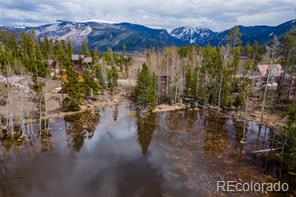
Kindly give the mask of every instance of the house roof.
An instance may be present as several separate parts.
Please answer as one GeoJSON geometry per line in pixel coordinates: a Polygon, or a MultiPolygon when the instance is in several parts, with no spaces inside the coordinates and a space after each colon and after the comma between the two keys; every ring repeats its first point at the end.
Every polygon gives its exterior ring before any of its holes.
{"type": "Polygon", "coordinates": [[[262,65],[258,65],[258,68],[260,72],[261,76],[266,76],[268,71],[268,70],[273,71],[269,74],[273,77],[277,77],[281,76],[281,75],[283,72],[282,66],[279,64],[260,64],[262,65]]]}
{"type": "Polygon", "coordinates": [[[92,63],[92,58],[90,57],[85,57],[83,60],[84,63],[92,63]]]}
{"type": "Polygon", "coordinates": [[[258,68],[262,76],[266,76],[267,74],[267,72],[269,65],[265,64],[263,65],[258,65],[258,68]]]}
{"type": "Polygon", "coordinates": [[[74,67],[74,71],[78,73],[83,74],[84,72],[84,68],[80,65],[78,65],[74,67]]]}
{"type": "Polygon", "coordinates": [[[52,65],[55,61],[51,59],[48,59],[47,61],[47,65],[52,65]]]}
{"type": "Polygon", "coordinates": [[[77,61],[81,58],[84,58],[84,55],[74,54],[72,54],[71,57],[72,61],[77,61]]]}

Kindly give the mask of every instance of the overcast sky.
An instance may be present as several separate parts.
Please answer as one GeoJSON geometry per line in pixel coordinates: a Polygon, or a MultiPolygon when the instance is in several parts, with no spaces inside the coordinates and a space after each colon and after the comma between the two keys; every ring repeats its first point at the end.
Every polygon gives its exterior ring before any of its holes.
{"type": "Polygon", "coordinates": [[[36,26],[47,23],[51,23],[57,20],[82,21],[93,20],[109,22],[128,22],[142,24],[151,27],[171,29],[184,25],[203,26],[208,27],[216,31],[224,30],[237,24],[246,25],[276,25],[291,19],[295,19],[295,15],[296,0],[63,0],[0,0],[0,25],[25,25],[36,26]]]}

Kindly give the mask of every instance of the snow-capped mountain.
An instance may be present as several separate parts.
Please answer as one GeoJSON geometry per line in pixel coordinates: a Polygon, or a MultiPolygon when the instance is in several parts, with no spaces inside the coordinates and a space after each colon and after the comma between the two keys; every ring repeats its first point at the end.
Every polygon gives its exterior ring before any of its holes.
{"type": "MultiPolygon", "coordinates": [[[[227,42],[227,36],[230,30],[230,29],[220,32],[214,32],[207,28],[186,26],[184,27],[180,27],[173,30],[170,33],[172,36],[186,42],[188,46],[189,45],[195,45],[204,46],[209,44],[213,46],[222,45],[227,42]]],[[[238,26],[242,34],[241,40],[243,45],[250,44],[254,43],[255,41],[261,44],[265,44],[270,43],[276,35],[279,39],[280,38],[287,34],[296,24],[296,20],[292,20],[281,24],[277,26],[238,26]]]]}
{"type": "Polygon", "coordinates": [[[38,39],[42,39],[46,37],[55,40],[67,40],[71,42],[74,48],[79,50],[81,48],[83,41],[87,40],[90,48],[99,50],[100,51],[104,51],[110,48],[118,51],[124,49],[128,51],[143,50],[150,48],[158,49],[170,46],[181,46],[186,45],[186,43],[173,37],[164,29],[153,29],[141,25],[126,23],[119,23],[113,24],[102,22],[93,21],[77,22],[63,21],[59,20],[54,23],[44,25],[37,27],[23,27],[21,28],[8,26],[4,27],[0,27],[0,29],[5,29],[16,34],[20,31],[31,32],[33,29],[38,39]]]}
{"type": "MultiPolygon", "coordinates": [[[[124,49],[127,51],[135,51],[149,49],[159,49],[170,46],[179,46],[196,45],[203,46],[208,45],[216,46],[225,44],[227,40],[227,36],[230,30],[229,29],[221,32],[214,32],[207,28],[186,26],[177,28],[169,33],[164,29],[155,29],[136,24],[126,23],[120,23],[114,24],[103,22],[93,21],[79,22],[61,21],[59,20],[54,23],[44,25],[37,27],[27,27],[23,26],[19,27],[9,26],[0,26],[0,30],[4,30],[9,31],[17,35],[21,31],[31,32],[34,28],[35,35],[40,39],[47,37],[56,40],[67,40],[71,41],[75,49],[79,50],[83,41],[87,40],[89,45],[90,49],[96,49],[100,51],[104,51],[110,48],[117,51],[124,49]]],[[[281,38],[289,32],[296,24],[296,20],[292,20],[276,26],[238,26],[242,34],[242,44],[253,43],[256,41],[260,44],[266,44],[271,42],[274,36],[281,38]]]]}
{"type": "Polygon", "coordinates": [[[197,44],[203,46],[207,44],[208,40],[216,34],[216,33],[211,30],[208,28],[202,27],[184,26],[183,27],[179,27],[171,31],[170,34],[174,37],[187,42],[190,44],[197,44]]]}
{"type": "Polygon", "coordinates": [[[61,21],[59,20],[52,24],[48,24],[46,25],[40,26],[37,28],[35,28],[35,33],[38,38],[42,38],[47,37],[50,39],[59,40],[68,40],[72,43],[74,47],[78,47],[81,46],[82,42],[87,39],[89,34],[91,33],[92,29],[88,24],[89,23],[77,23],[65,21],[61,21]]]}
{"type": "Polygon", "coordinates": [[[33,29],[38,39],[42,39],[46,37],[53,40],[67,40],[71,42],[73,44],[74,48],[80,47],[83,42],[84,41],[88,39],[88,35],[92,32],[91,24],[90,26],[89,23],[72,22],[59,20],[51,24],[48,24],[36,27],[16,26],[8,26],[0,27],[0,29],[4,29],[13,33],[18,34],[20,31],[31,32],[33,29]]]}

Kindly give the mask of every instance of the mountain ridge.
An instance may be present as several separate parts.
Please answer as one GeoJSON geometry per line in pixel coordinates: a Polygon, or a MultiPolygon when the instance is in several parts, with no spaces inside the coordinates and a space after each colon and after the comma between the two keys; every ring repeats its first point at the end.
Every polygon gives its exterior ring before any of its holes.
{"type": "MultiPolygon", "coordinates": [[[[121,50],[134,51],[149,49],[161,49],[170,46],[182,46],[195,45],[204,46],[209,45],[216,46],[225,44],[227,40],[227,36],[230,29],[219,32],[212,31],[211,29],[204,27],[184,26],[176,28],[169,32],[165,29],[155,29],[138,24],[134,24],[126,22],[118,23],[112,23],[92,21],[78,22],[74,22],[61,20],[57,20],[56,22],[35,27],[19,26],[20,27],[10,26],[0,26],[0,28],[17,34],[21,31],[25,31],[28,32],[34,29],[36,35],[39,39],[43,39],[45,37],[56,40],[69,40],[73,45],[75,49],[79,49],[83,41],[87,40],[90,48],[104,51],[110,48],[117,51],[121,50]]],[[[251,44],[257,42],[260,44],[267,44],[271,42],[274,36],[276,36],[280,38],[288,33],[296,24],[296,20],[291,20],[276,26],[259,25],[251,26],[238,26],[242,34],[242,44],[245,45],[249,43],[251,44]]]]}
{"type": "Polygon", "coordinates": [[[203,45],[207,44],[208,39],[214,35],[215,34],[217,34],[217,32],[213,32],[211,29],[204,27],[185,26],[181,26],[183,27],[180,27],[173,29],[170,33],[172,36],[187,42],[190,44],[194,44],[203,45]]]}

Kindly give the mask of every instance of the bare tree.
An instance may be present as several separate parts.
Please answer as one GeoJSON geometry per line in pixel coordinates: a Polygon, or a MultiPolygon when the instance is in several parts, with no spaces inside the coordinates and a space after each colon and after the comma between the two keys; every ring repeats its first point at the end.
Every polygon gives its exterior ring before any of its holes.
{"type": "MultiPolygon", "coordinates": [[[[266,100],[267,93],[268,89],[268,85],[271,79],[272,82],[271,73],[269,72],[271,72],[270,68],[267,68],[267,80],[264,89],[263,99],[262,103],[261,112],[260,123],[259,132],[260,134],[263,122],[265,110],[266,100]]],[[[267,50],[267,52],[270,62],[270,66],[274,63],[274,59],[280,44],[277,38],[275,37],[274,36],[273,44],[269,47],[270,46],[266,46],[267,50]]]]}

